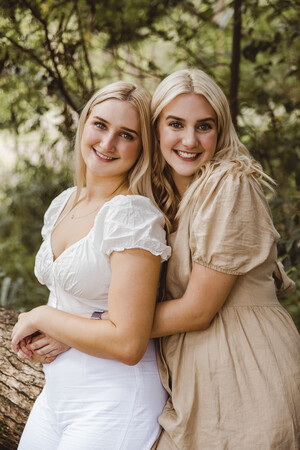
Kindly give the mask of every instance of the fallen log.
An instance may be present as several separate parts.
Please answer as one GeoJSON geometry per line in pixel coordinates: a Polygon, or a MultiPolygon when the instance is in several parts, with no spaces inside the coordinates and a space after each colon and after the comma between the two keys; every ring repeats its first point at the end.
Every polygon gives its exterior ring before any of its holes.
{"type": "Polygon", "coordinates": [[[41,363],[32,363],[20,360],[11,348],[11,333],[18,316],[18,312],[0,308],[0,413],[0,450],[15,450],[17,446],[23,429],[32,406],[37,396],[40,392],[44,384],[44,376],[41,363]]]}

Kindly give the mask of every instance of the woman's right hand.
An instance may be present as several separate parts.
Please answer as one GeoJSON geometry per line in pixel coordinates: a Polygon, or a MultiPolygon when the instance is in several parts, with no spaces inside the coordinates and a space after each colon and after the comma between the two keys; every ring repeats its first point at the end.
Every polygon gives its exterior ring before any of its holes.
{"type": "Polygon", "coordinates": [[[30,355],[32,356],[28,356],[28,349],[26,346],[25,338],[24,340],[20,342],[20,348],[17,354],[20,359],[24,360],[28,360],[34,363],[39,363],[46,364],[50,363],[55,360],[57,356],[49,357],[46,355],[39,355],[39,354],[35,352],[31,352],[30,355]]]}
{"type": "Polygon", "coordinates": [[[31,351],[40,356],[55,357],[62,353],[66,351],[70,348],[69,346],[64,344],[41,332],[36,336],[31,339],[31,343],[28,346],[31,351]]]}
{"type": "MultiPolygon", "coordinates": [[[[17,354],[19,358],[25,360],[29,360],[32,362],[45,363],[49,363],[55,360],[57,356],[65,351],[67,351],[70,347],[52,338],[44,333],[40,332],[37,332],[33,334],[22,339],[19,343],[19,348],[17,354]]],[[[102,314],[101,320],[110,320],[108,311],[102,314]]],[[[82,315],[83,317],[90,318],[90,312],[82,315]]]]}
{"type": "Polygon", "coordinates": [[[22,359],[28,359],[33,362],[49,363],[55,360],[58,355],[68,350],[70,347],[57,341],[49,336],[43,333],[35,333],[34,335],[24,338],[20,343],[20,348],[18,352],[18,356],[22,359]]]}

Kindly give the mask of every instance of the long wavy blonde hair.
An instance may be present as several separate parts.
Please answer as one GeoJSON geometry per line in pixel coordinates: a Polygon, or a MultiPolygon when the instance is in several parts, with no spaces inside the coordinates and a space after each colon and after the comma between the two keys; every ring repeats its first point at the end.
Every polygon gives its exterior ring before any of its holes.
{"type": "Polygon", "coordinates": [[[185,69],[174,72],[163,80],[158,86],[153,95],[151,106],[152,123],[155,130],[162,111],[177,95],[193,93],[202,95],[210,104],[216,113],[218,138],[214,158],[206,163],[196,172],[189,188],[181,200],[174,182],[170,166],[166,162],[161,154],[159,142],[155,131],[153,161],[152,170],[152,176],[154,195],[157,203],[166,216],[168,231],[170,231],[172,222],[180,217],[185,209],[191,204],[216,166],[225,161],[233,163],[236,171],[241,170],[254,178],[257,182],[270,188],[274,181],[264,173],[260,164],[253,159],[245,146],[240,142],[232,122],[229,105],[225,95],[218,85],[203,71],[196,69],[185,69]]]}
{"type": "Polygon", "coordinates": [[[76,204],[86,180],[86,166],[81,154],[81,143],[84,126],[94,106],[109,99],[115,99],[128,102],[134,106],[139,114],[141,133],[142,148],[139,157],[134,165],[127,174],[127,180],[125,180],[128,184],[129,190],[134,194],[145,195],[155,202],[152,191],[151,178],[152,153],[153,151],[150,112],[151,96],[148,91],[134,83],[122,81],[118,81],[108,85],[97,91],[87,103],[81,113],[78,124],[75,141],[76,166],[75,169],[75,182],[77,186],[76,197],[73,204],[76,204]]]}

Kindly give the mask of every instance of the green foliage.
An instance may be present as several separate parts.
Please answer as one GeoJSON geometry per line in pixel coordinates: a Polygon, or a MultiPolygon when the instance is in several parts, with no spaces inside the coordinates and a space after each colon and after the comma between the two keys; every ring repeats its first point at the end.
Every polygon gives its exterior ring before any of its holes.
{"type": "MultiPolygon", "coordinates": [[[[182,67],[199,67],[214,77],[228,95],[233,70],[238,69],[240,81],[238,96],[239,105],[238,130],[241,139],[264,168],[278,183],[277,196],[270,200],[276,226],[280,233],[279,255],[290,275],[294,280],[300,269],[299,252],[299,233],[300,132],[298,125],[300,103],[298,77],[300,40],[299,25],[299,6],[296,0],[250,0],[242,3],[241,61],[239,67],[232,67],[232,53],[234,2],[230,0],[104,0],[99,1],[91,0],[0,0],[0,99],[2,107],[0,111],[0,129],[10,130],[19,147],[27,134],[29,138],[35,133],[30,149],[32,156],[23,162],[19,151],[19,164],[3,191],[0,213],[0,242],[1,260],[0,279],[2,300],[13,302],[15,298],[20,299],[18,307],[29,307],[37,303],[44,294],[32,275],[34,255],[40,243],[40,229],[43,212],[53,197],[71,182],[66,160],[74,134],[77,113],[94,90],[115,79],[135,80],[152,91],[159,80],[172,71],[182,67]],[[56,134],[47,125],[47,117],[55,112],[56,134]],[[54,150],[60,147],[65,149],[61,158],[54,150]]],[[[300,327],[300,285],[283,302],[300,327]]]]}
{"type": "Polygon", "coordinates": [[[107,80],[114,75],[114,64],[110,64],[110,55],[117,47],[129,43],[133,45],[146,39],[149,35],[152,24],[166,13],[166,9],[180,3],[178,0],[168,0],[162,3],[157,0],[148,1],[144,0],[104,0],[100,2],[80,0],[55,1],[51,0],[12,0],[8,2],[0,0],[0,69],[2,73],[1,87],[5,93],[2,98],[6,107],[2,119],[2,127],[18,130],[20,125],[26,122],[31,124],[31,129],[39,124],[31,120],[33,115],[40,116],[54,106],[64,115],[65,123],[64,135],[68,135],[71,111],[78,111],[94,91],[96,81],[107,80]],[[102,63],[106,58],[107,64],[102,63]]]}
{"type": "Polygon", "coordinates": [[[0,268],[0,305],[18,309],[29,309],[40,304],[45,303],[48,295],[47,289],[39,284],[35,278],[33,271],[35,255],[41,242],[41,230],[43,223],[43,215],[53,198],[72,184],[69,170],[62,167],[58,171],[51,167],[46,165],[42,157],[37,164],[33,164],[27,159],[21,160],[16,169],[14,175],[18,181],[12,186],[8,181],[3,190],[3,200],[0,210],[0,227],[1,231],[0,248],[1,259],[0,268]]]}
{"type": "Polygon", "coordinates": [[[296,283],[296,289],[289,294],[280,299],[293,318],[299,330],[300,330],[300,298],[299,300],[300,286],[299,272],[300,264],[300,254],[299,250],[300,244],[300,198],[276,196],[271,202],[271,206],[273,213],[274,221],[275,225],[281,236],[281,238],[278,243],[278,250],[279,258],[283,263],[287,273],[296,283]]]}

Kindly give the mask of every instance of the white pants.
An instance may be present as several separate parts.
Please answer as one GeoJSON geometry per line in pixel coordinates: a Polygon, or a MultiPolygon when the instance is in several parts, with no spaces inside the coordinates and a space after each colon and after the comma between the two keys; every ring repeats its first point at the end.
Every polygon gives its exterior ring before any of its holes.
{"type": "Polygon", "coordinates": [[[136,366],[127,366],[119,362],[93,357],[72,349],[61,355],[54,362],[44,366],[46,381],[44,389],[36,401],[30,415],[19,444],[18,450],[149,450],[157,438],[160,432],[160,427],[157,420],[165,404],[167,395],[161,384],[157,369],[154,342],[150,341],[146,354],[136,366]]]}

